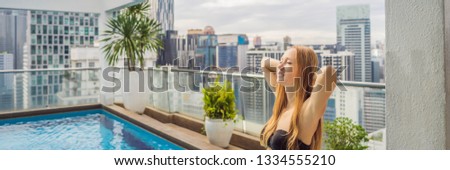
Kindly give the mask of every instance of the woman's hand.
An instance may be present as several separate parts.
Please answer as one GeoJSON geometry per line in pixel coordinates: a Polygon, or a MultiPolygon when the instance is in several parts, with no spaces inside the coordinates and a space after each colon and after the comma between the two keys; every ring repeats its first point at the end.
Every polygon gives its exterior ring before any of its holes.
{"type": "Polygon", "coordinates": [[[281,62],[278,60],[266,57],[263,57],[261,61],[261,65],[262,69],[266,69],[270,72],[276,72],[276,69],[278,65],[281,62]]]}
{"type": "Polygon", "coordinates": [[[277,67],[280,63],[281,62],[275,59],[264,57],[261,61],[261,66],[266,82],[270,85],[269,87],[273,90],[271,91],[275,92],[275,88],[277,84],[276,79],[276,71],[277,67]]]}

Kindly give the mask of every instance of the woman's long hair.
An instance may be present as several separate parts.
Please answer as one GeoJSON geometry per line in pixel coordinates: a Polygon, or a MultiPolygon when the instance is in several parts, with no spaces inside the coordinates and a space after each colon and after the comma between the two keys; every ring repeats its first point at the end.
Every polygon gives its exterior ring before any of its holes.
{"type": "MultiPolygon", "coordinates": [[[[318,61],[317,57],[315,53],[312,49],[306,47],[298,46],[293,47],[297,53],[297,63],[298,69],[296,70],[300,73],[295,76],[300,75],[300,79],[295,78],[294,83],[295,90],[296,90],[294,103],[296,103],[291,119],[290,127],[288,133],[287,149],[295,149],[299,148],[298,144],[299,130],[299,126],[298,122],[302,114],[301,111],[304,101],[310,97],[312,89],[314,84],[313,80],[314,74],[317,70],[318,61]]],[[[260,137],[260,141],[261,145],[267,147],[269,138],[276,130],[278,121],[282,111],[287,105],[287,98],[285,88],[283,85],[278,84],[276,88],[276,98],[273,109],[273,114],[264,127],[260,137]]],[[[322,128],[323,124],[322,119],[320,119],[316,130],[313,136],[311,146],[312,149],[318,150],[321,148],[322,138],[322,128]]]]}

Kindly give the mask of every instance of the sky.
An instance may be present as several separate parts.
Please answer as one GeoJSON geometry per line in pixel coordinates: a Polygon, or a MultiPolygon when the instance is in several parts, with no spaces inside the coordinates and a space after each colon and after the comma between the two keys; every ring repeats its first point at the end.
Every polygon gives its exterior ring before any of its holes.
{"type": "Polygon", "coordinates": [[[178,30],[178,35],[185,35],[188,29],[202,29],[208,25],[212,26],[215,30],[216,34],[241,33],[247,34],[251,42],[254,36],[261,36],[263,42],[272,41],[282,42],[284,36],[291,36],[293,44],[331,44],[336,43],[336,6],[347,5],[369,4],[371,12],[371,31],[372,42],[385,40],[385,4],[384,0],[282,0],[175,0],[175,30],[178,30]]]}

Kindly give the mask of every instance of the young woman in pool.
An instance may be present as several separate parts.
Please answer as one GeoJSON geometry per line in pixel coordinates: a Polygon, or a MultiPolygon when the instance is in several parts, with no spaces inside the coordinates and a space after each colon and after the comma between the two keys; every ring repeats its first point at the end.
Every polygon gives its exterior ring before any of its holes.
{"type": "Polygon", "coordinates": [[[336,86],[336,78],[335,69],[330,66],[323,67],[319,70],[317,67],[318,61],[316,54],[312,49],[300,46],[294,46],[286,51],[279,61],[274,59],[266,58],[262,58],[261,65],[266,80],[274,92],[276,97],[273,109],[273,114],[266,124],[261,133],[260,140],[262,146],[275,150],[298,149],[304,150],[315,149],[317,150],[321,148],[322,137],[323,115],[325,111],[328,99],[331,95],[336,86]]]}

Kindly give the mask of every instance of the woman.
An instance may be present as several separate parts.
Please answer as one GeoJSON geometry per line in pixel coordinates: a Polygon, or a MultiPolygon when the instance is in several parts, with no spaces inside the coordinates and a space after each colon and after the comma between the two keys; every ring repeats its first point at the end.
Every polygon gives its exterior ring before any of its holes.
{"type": "Polygon", "coordinates": [[[268,58],[263,58],[261,64],[266,80],[274,92],[276,97],[272,116],[268,121],[262,131],[260,139],[261,145],[273,150],[300,149],[320,149],[322,138],[323,115],[325,111],[328,98],[330,97],[336,85],[336,79],[335,70],[330,66],[324,67],[317,71],[318,60],[316,54],[312,49],[300,46],[294,46],[285,52],[280,61],[268,58]]]}

